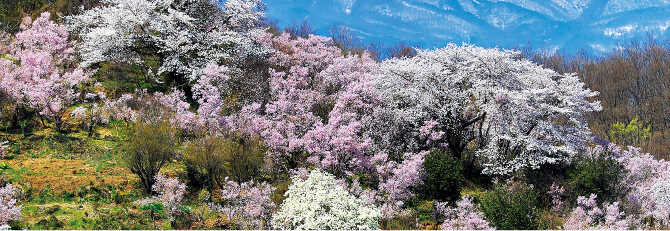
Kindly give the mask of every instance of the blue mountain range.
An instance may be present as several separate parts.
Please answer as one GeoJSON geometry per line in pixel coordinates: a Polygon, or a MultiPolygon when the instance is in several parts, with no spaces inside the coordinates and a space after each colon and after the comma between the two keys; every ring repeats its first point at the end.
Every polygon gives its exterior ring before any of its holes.
{"type": "Polygon", "coordinates": [[[574,52],[582,48],[595,53],[607,52],[631,41],[645,40],[650,36],[660,39],[668,39],[670,24],[670,0],[266,0],[268,17],[277,21],[280,27],[307,21],[311,24],[316,33],[326,35],[333,26],[346,26],[365,42],[376,42],[384,44],[392,44],[402,40],[408,44],[425,48],[441,47],[450,42],[458,43],[465,42],[482,46],[508,48],[531,46],[549,51],[574,52]]]}

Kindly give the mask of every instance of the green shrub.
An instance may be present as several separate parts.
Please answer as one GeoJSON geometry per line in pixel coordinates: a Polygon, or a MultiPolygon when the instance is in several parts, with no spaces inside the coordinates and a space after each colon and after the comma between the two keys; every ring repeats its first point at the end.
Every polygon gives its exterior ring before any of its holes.
{"type": "Polygon", "coordinates": [[[624,167],[618,161],[614,159],[611,153],[607,152],[603,152],[598,157],[590,157],[584,158],[577,162],[576,166],[568,171],[568,190],[572,196],[569,201],[575,201],[578,196],[583,196],[587,197],[591,194],[596,194],[600,203],[606,201],[611,202],[615,201],[618,194],[617,185],[624,173],[624,167]]]}
{"type": "Polygon", "coordinates": [[[140,122],[136,123],[133,127],[129,138],[124,147],[126,153],[125,160],[132,173],[138,175],[141,185],[146,193],[149,194],[152,192],[151,188],[155,181],[154,177],[160,170],[163,165],[170,161],[174,154],[177,143],[176,136],[176,131],[167,120],[156,124],[140,122]]]}
{"type": "Polygon", "coordinates": [[[610,129],[607,134],[609,140],[620,145],[627,146],[641,146],[641,144],[649,140],[652,136],[651,127],[648,122],[642,121],[639,120],[639,116],[637,116],[627,124],[619,122],[612,124],[610,129]],[[647,127],[643,126],[647,123],[647,127]]]}
{"type": "Polygon", "coordinates": [[[508,230],[512,229],[521,230],[538,229],[539,226],[538,221],[539,209],[537,208],[539,201],[539,194],[529,185],[522,183],[513,183],[504,184],[496,184],[493,190],[489,191],[482,195],[480,199],[481,211],[485,214],[486,220],[498,229],[508,230]]]}
{"type": "Polygon", "coordinates": [[[203,186],[207,187],[211,192],[215,188],[222,188],[226,176],[237,182],[245,182],[256,178],[260,175],[261,169],[264,163],[263,158],[266,151],[259,140],[254,138],[242,138],[238,137],[228,138],[208,136],[189,143],[186,148],[184,157],[184,161],[187,167],[187,173],[190,184],[194,187],[199,188],[203,186]]]}
{"type": "Polygon", "coordinates": [[[464,184],[463,167],[460,161],[453,157],[448,150],[442,149],[438,149],[430,152],[425,158],[423,165],[425,171],[423,189],[423,194],[429,199],[434,200],[445,201],[443,200],[454,201],[460,197],[460,190],[464,184]]]}
{"type": "Polygon", "coordinates": [[[52,215],[51,215],[47,218],[49,219],[43,219],[38,222],[37,222],[36,226],[40,229],[61,229],[64,227],[64,223],[57,218],[56,216],[52,215]]]}

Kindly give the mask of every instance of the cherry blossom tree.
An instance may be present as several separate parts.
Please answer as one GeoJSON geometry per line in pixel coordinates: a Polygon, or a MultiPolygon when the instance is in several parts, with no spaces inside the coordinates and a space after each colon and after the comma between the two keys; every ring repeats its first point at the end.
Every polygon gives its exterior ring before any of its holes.
{"type": "Polygon", "coordinates": [[[52,118],[58,131],[62,130],[62,117],[68,107],[79,100],[78,84],[89,80],[89,73],[83,69],[76,67],[73,52],[72,43],[68,41],[69,35],[64,26],[56,24],[50,20],[50,14],[46,12],[33,21],[29,18],[25,18],[21,25],[21,31],[15,35],[9,50],[0,61],[0,87],[20,106],[36,110],[42,115],[52,118]]]}
{"type": "Polygon", "coordinates": [[[238,0],[226,1],[222,9],[220,1],[195,0],[104,0],[100,6],[68,18],[69,29],[77,33],[83,42],[78,46],[84,67],[106,61],[133,63],[141,63],[144,55],[158,55],[161,62],[156,74],[164,73],[189,77],[185,80],[197,80],[208,63],[213,62],[225,63],[232,66],[248,58],[261,57],[266,51],[251,39],[262,30],[258,28],[262,21],[264,4],[259,0],[238,0]]]}
{"type": "Polygon", "coordinates": [[[583,117],[588,113],[601,110],[600,102],[590,102],[589,98],[598,94],[586,88],[575,74],[562,75],[524,59],[519,59],[516,51],[489,49],[468,45],[459,46],[451,44],[441,49],[419,51],[416,57],[390,59],[381,64],[382,73],[376,77],[377,88],[384,101],[384,107],[376,112],[374,124],[370,125],[368,134],[384,149],[392,150],[396,153],[423,151],[436,147],[448,147],[459,160],[466,149],[473,148],[484,164],[486,174],[507,174],[523,168],[536,168],[543,164],[568,161],[582,149],[590,138],[590,131],[583,117]]]}
{"type": "MultiPolygon", "coordinates": [[[[244,106],[241,111],[229,116],[219,117],[224,127],[260,135],[271,149],[270,156],[274,161],[276,167],[283,167],[287,170],[297,167],[297,163],[303,161],[296,158],[303,153],[322,153],[327,150],[315,150],[319,148],[328,148],[315,144],[326,138],[320,131],[325,131],[328,123],[340,123],[348,125],[348,121],[339,121],[330,116],[331,113],[343,113],[345,105],[338,106],[343,109],[333,110],[338,100],[342,100],[341,104],[345,103],[343,95],[347,86],[375,66],[369,62],[375,63],[368,57],[343,57],[341,51],[327,38],[319,36],[293,39],[287,34],[275,37],[267,34],[259,38],[262,43],[272,47],[274,51],[269,59],[271,66],[268,71],[270,76],[269,83],[270,88],[266,102],[257,102],[244,106]],[[327,69],[339,62],[349,62],[349,69],[339,72],[327,69]],[[353,68],[357,72],[350,72],[353,68]]],[[[197,92],[226,92],[220,83],[215,89],[210,82],[201,81],[193,87],[197,95],[209,95],[200,99],[200,116],[204,118],[216,118],[220,110],[222,97],[214,94],[205,94],[197,92]]],[[[211,73],[221,73],[221,68],[209,67],[211,73]]],[[[218,74],[217,80],[228,78],[224,75],[218,74]]],[[[320,161],[319,158],[310,158],[311,163],[320,161]]],[[[350,145],[341,143],[342,149],[350,145]]]]}

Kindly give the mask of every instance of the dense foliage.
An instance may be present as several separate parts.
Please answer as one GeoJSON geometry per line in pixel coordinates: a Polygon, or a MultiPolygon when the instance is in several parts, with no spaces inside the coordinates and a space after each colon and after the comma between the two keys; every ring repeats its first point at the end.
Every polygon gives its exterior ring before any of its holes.
{"type": "Polygon", "coordinates": [[[499,229],[510,230],[521,230],[538,229],[539,225],[538,222],[539,210],[538,206],[539,194],[533,190],[532,185],[516,182],[509,182],[505,184],[499,184],[495,186],[494,190],[486,193],[480,198],[481,204],[481,210],[488,221],[495,227],[499,229]]]}
{"type": "Polygon", "coordinates": [[[434,150],[425,156],[425,159],[423,165],[424,173],[423,188],[422,193],[430,199],[437,200],[456,201],[460,196],[460,192],[465,180],[463,174],[463,168],[461,162],[450,155],[449,151],[443,150],[434,150]]]}
{"type": "Polygon", "coordinates": [[[624,166],[616,160],[614,154],[607,150],[601,151],[589,151],[587,155],[583,155],[577,165],[569,173],[567,181],[570,191],[574,193],[573,197],[581,196],[586,197],[592,194],[598,195],[600,202],[605,201],[614,201],[618,195],[617,195],[619,183],[624,174],[624,166]]]}
{"type": "Polygon", "coordinates": [[[257,140],[241,138],[237,139],[229,139],[218,137],[205,137],[188,144],[183,157],[187,170],[191,184],[198,186],[206,186],[211,191],[217,187],[222,188],[224,184],[224,179],[229,178],[239,182],[244,182],[253,180],[260,175],[264,162],[263,149],[257,140]]]}

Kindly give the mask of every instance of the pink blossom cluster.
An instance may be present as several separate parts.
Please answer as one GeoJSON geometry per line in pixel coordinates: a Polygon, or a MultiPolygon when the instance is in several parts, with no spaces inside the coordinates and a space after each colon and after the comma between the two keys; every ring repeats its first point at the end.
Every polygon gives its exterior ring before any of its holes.
{"type": "Polygon", "coordinates": [[[177,178],[173,178],[166,176],[162,174],[155,175],[155,182],[152,187],[153,191],[159,195],[148,198],[143,199],[135,203],[140,205],[144,205],[157,202],[161,203],[164,207],[167,214],[170,220],[174,220],[175,216],[176,216],[180,213],[184,195],[186,191],[186,185],[180,182],[177,178]]]}
{"type": "Polygon", "coordinates": [[[154,98],[158,105],[161,105],[164,109],[170,121],[175,127],[186,130],[190,130],[195,129],[196,114],[189,110],[190,106],[185,100],[184,92],[174,89],[169,93],[165,94],[158,92],[153,95],[154,98]]]}
{"type": "Polygon", "coordinates": [[[472,198],[467,195],[456,203],[456,207],[449,207],[446,202],[436,202],[436,212],[445,217],[444,222],[439,226],[443,230],[496,230],[483,218],[484,214],[478,209],[474,203],[472,198]]]}
{"type": "MultiPolygon", "coordinates": [[[[578,198],[578,206],[568,216],[564,223],[564,227],[568,229],[624,229],[629,227],[634,228],[662,228],[670,224],[670,165],[667,161],[655,159],[651,154],[641,152],[640,148],[630,147],[623,149],[611,143],[606,146],[597,146],[589,149],[583,154],[587,158],[599,158],[604,155],[615,159],[625,168],[625,173],[615,189],[620,196],[617,202],[609,204],[603,204],[601,208],[595,203],[596,195],[578,198]]],[[[552,185],[550,192],[554,205],[563,204],[557,194],[562,191],[557,185],[552,185]]]]}
{"type": "MultiPolygon", "coordinates": [[[[419,128],[419,137],[426,139],[426,145],[430,145],[435,141],[441,140],[445,133],[445,132],[438,129],[438,127],[439,123],[433,120],[428,120],[430,121],[424,121],[424,125],[423,126],[419,128]]],[[[442,146],[446,147],[446,144],[442,145],[442,146]]]]}
{"type": "Polygon", "coordinates": [[[135,111],[129,106],[130,102],[134,99],[132,94],[124,94],[118,98],[113,100],[109,99],[105,101],[103,107],[108,108],[111,118],[118,120],[135,121],[137,116],[135,111]]]}
{"type": "Polygon", "coordinates": [[[563,208],[563,202],[562,197],[564,196],[565,190],[563,187],[555,183],[552,183],[551,187],[550,185],[550,190],[547,192],[551,199],[551,203],[552,205],[551,210],[552,212],[557,214],[561,212],[563,208]]]}
{"type": "Polygon", "coordinates": [[[49,12],[44,12],[34,21],[26,17],[21,25],[21,31],[16,34],[14,39],[9,46],[9,50],[0,61],[0,88],[7,93],[14,102],[21,106],[36,110],[41,114],[54,119],[58,130],[61,126],[61,117],[66,108],[76,102],[79,96],[77,86],[81,83],[89,80],[89,73],[83,69],[74,67],[75,55],[74,57],[72,45],[68,40],[70,36],[64,26],[57,24],[50,20],[49,12]]]}
{"type": "Polygon", "coordinates": [[[658,228],[666,226],[670,224],[670,163],[664,160],[655,159],[651,154],[641,152],[640,148],[628,147],[628,149],[620,152],[619,162],[623,165],[626,170],[625,178],[620,182],[620,187],[625,193],[625,208],[633,213],[639,214],[640,223],[641,227],[658,228]],[[650,220],[644,218],[652,218],[650,220]]]}
{"type": "Polygon", "coordinates": [[[193,88],[194,90],[194,95],[198,100],[199,107],[197,111],[199,124],[204,128],[208,130],[216,130],[219,126],[219,122],[222,111],[224,107],[223,95],[229,93],[229,87],[227,82],[230,78],[228,74],[228,67],[212,64],[208,64],[203,70],[203,74],[193,88]]]}
{"type": "MultiPolygon", "coordinates": [[[[340,173],[350,173],[350,167],[364,165],[364,154],[370,145],[370,141],[359,137],[360,124],[360,112],[370,110],[370,103],[375,99],[369,79],[366,74],[374,71],[375,63],[367,54],[361,57],[344,57],[329,38],[318,36],[293,39],[287,33],[276,37],[262,36],[258,40],[275,49],[268,60],[271,64],[269,81],[270,91],[268,97],[270,101],[265,104],[251,104],[246,106],[237,114],[224,118],[224,123],[234,129],[258,134],[265,138],[265,142],[271,149],[271,157],[279,164],[293,153],[305,151],[310,154],[310,163],[340,173]]],[[[206,105],[207,111],[215,111],[216,106],[206,105]]],[[[205,85],[195,91],[209,91],[205,85]]],[[[208,100],[220,103],[220,99],[208,100]]],[[[218,79],[226,77],[214,75],[218,79]]],[[[214,70],[221,70],[214,68],[208,68],[214,70]]]]}
{"type": "Polygon", "coordinates": [[[629,228],[629,221],[619,207],[619,202],[609,203],[603,204],[602,208],[597,205],[596,196],[595,194],[591,194],[588,198],[581,196],[577,198],[577,207],[572,211],[564,222],[563,227],[570,230],[593,229],[606,229],[625,230],[629,228]]]}
{"type": "Polygon", "coordinates": [[[212,208],[227,215],[229,220],[241,226],[241,228],[262,229],[269,227],[268,223],[271,217],[272,210],[276,207],[273,201],[272,203],[271,196],[274,188],[267,183],[244,182],[240,184],[231,180],[225,179],[225,184],[221,190],[223,203],[219,204],[212,204],[212,208]]]}
{"type": "Polygon", "coordinates": [[[176,178],[171,178],[166,176],[162,174],[155,175],[155,182],[152,188],[153,191],[158,193],[156,200],[161,202],[164,205],[170,216],[172,218],[178,213],[183,200],[184,193],[186,192],[186,185],[182,183],[176,178]]]}
{"type": "Polygon", "coordinates": [[[22,206],[18,205],[15,197],[18,192],[18,189],[10,184],[8,184],[3,187],[0,187],[0,227],[6,226],[9,221],[20,219],[22,206]]]}
{"type": "Polygon", "coordinates": [[[189,110],[191,106],[187,103],[183,92],[175,89],[166,94],[161,92],[149,93],[145,90],[139,90],[132,94],[123,94],[119,99],[105,101],[100,110],[103,111],[106,118],[111,118],[119,120],[137,121],[138,118],[149,122],[159,122],[163,120],[167,120],[175,127],[189,131],[196,131],[202,129],[197,122],[197,114],[189,110]]]}
{"type": "Polygon", "coordinates": [[[414,196],[411,190],[412,186],[422,183],[421,174],[424,157],[428,152],[415,153],[406,153],[402,162],[391,161],[386,153],[380,152],[373,157],[371,162],[375,164],[376,176],[380,181],[377,193],[377,201],[381,203],[380,208],[384,218],[391,218],[401,212],[405,200],[414,196]]]}

